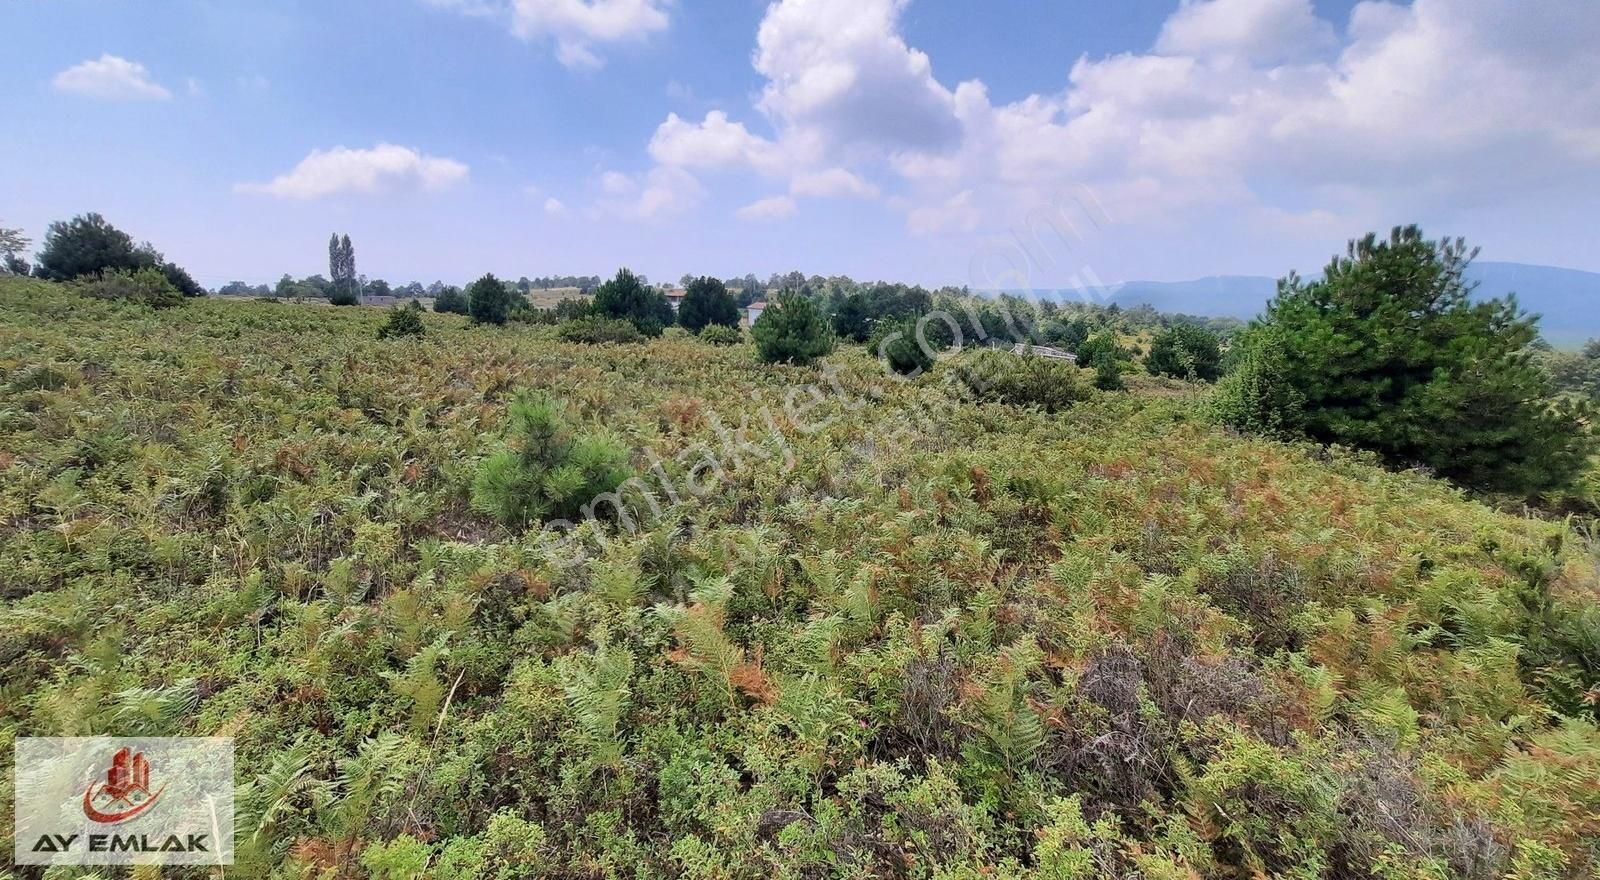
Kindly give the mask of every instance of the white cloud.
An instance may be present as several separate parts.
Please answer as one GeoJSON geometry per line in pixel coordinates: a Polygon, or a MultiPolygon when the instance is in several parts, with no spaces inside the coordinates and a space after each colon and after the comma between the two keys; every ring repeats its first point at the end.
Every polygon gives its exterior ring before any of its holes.
{"type": "Polygon", "coordinates": [[[604,196],[596,207],[602,212],[632,220],[649,221],[684,212],[696,206],[704,197],[704,188],[690,172],[675,166],[656,166],[644,174],[636,176],[616,171],[607,171],[600,175],[599,185],[604,196]]]}
{"type": "Polygon", "coordinates": [[[751,221],[773,221],[783,219],[794,215],[798,207],[794,199],[789,196],[775,196],[756,201],[739,209],[736,214],[740,219],[751,221]]]}
{"type": "Polygon", "coordinates": [[[204,87],[201,81],[193,76],[186,79],[186,91],[190,97],[200,97],[204,95],[205,91],[204,87]]]}
{"type": "Polygon", "coordinates": [[[879,194],[879,188],[846,169],[836,167],[798,175],[791,182],[791,193],[799,196],[822,197],[849,197],[869,199],[876,198],[879,194]]]}
{"type": "Polygon", "coordinates": [[[1600,170],[1600,84],[1593,76],[1590,47],[1600,36],[1600,6],[1508,0],[1418,0],[1408,7],[1369,0],[1356,6],[1343,43],[1305,0],[1207,0],[1185,3],[1167,22],[1152,52],[1079,59],[1062,90],[995,106],[980,82],[961,83],[954,91],[954,112],[963,130],[959,150],[911,149],[889,153],[888,162],[915,190],[907,201],[909,226],[924,232],[986,220],[997,225],[1069,186],[1089,184],[1121,223],[1161,222],[1190,209],[1230,206],[1265,215],[1292,215],[1307,199],[1334,212],[1412,216],[1427,204],[1451,204],[1600,170]],[[971,193],[957,211],[950,202],[971,193]]]}
{"type": "Polygon", "coordinates": [[[696,168],[728,168],[745,167],[769,173],[780,172],[786,161],[776,144],[749,132],[742,123],[731,122],[723,111],[710,111],[701,123],[690,123],[671,113],[657,129],[649,145],[649,154],[660,164],[696,168]]]}
{"type": "Polygon", "coordinates": [[[594,49],[594,44],[639,41],[669,27],[668,0],[424,0],[429,5],[471,16],[502,21],[514,35],[524,40],[549,39],[554,41],[558,61],[569,68],[593,70],[603,66],[604,60],[594,49]]]}
{"type": "Polygon", "coordinates": [[[172,97],[169,90],[154,81],[145,65],[106,53],[98,59],[85,61],[58,73],[52,80],[54,88],[59,91],[103,100],[126,101],[166,100],[172,97]]]}
{"type": "Polygon", "coordinates": [[[971,190],[964,190],[937,204],[929,204],[911,208],[907,215],[907,224],[910,231],[917,234],[932,234],[956,230],[969,232],[976,228],[979,221],[978,213],[973,207],[973,194],[971,190]]]}
{"type": "Polygon", "coordinates": [[[961,133],[953,114],[953,94],[934,78],[929,56],[908,46],[898,32],[898,17],[910,0],[783,0],[770,6],[759,28],[754,67],[768,79],[758,105],[796,144],[816,153],[871,148],[900,149],[935,149],[954,145],[961,133]]]}
{"type": "Polygon", "coordinates": [[[469,173],[468,166],[452,159],[429,156],[407,147],[381,143],[370,149],[352,149],[340,146],[327,150],[314,150],[290,171],[266,183],[243,183],[235,186],[237,192],[295,199],[313,199],[344,193],[372,194],[402,189],[443,190],[466,180],[469,173]]]}
{"type": "Polygon", "coordinates": [[[559,216],[565,214],[567,210],[563,202],[554,197],[548,197],[544,203],[544,210],[548,215],[555,216],[559,216]]]}
{"type": "Polygon", "coordinates": [[[613,195],[626,195],[636,191],[638,187],[634,179],[628,175],[618,171],[606,171],[600,177],[599,183],[603,192],[613,195]]]}
{"type": "Polygon", "coordinates": [[[745,170],[788,182],[788,196],[763,199],[738,211],[748,219],[789,216],[801,197],[874,196],[887,189],[913,232],[936,234],[984,229],[1002,232],[1036,206],[1088,186],[1118,224],[1139,228],[1226,216],[1308,239],[1333,227],[1423,217],[1434,206],[1460,206],[1543,192],[1600,176],[1600,78],[1594,77],[1593,46],[1600,42],[1600,4],[1541,0],[1361,0],[1344,23],[1319,18],[1310,0],[1182,0],[1146,50],[1076,60],[1065,80],[1008,103],[995,103],[982,81],[941,84],[927,55],[906,44],[899,21],[910,0],[776,0],[758,29],[753,65],[767,80],[753,107],[772,127],[768,138],[719,110],[697,123],[669,114],[648,145],[658,169],[745,170]]]}
{"type": "Polygon", "coordinates": [[[1163,55],[1236,58],[1257,63],[1276,63],[1303,58],[1337,48],[1337,40],[1332,25],[1316,16],[1311,0],[1183,0],[1182,6],[1165,22],[1154,49],[1163,55]]]}

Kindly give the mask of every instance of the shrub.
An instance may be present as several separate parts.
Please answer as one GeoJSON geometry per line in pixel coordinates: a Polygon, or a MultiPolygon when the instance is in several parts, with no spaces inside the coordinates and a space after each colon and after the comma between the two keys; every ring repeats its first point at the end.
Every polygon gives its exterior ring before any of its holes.
{"type": "Polygon", "coordinates": [[[761,361],[769,363],[789,363],[799,365],[808,365],[834,349],[834,338],[829,324],[811,299],[799,294],[789,293],[781,295],[766,309],[751,330],[761,361]]]}
{"type": "Polygon", "coordinates": [[[436,313],[450,313],[464,315],[469,315],[469,305],[467,297],[459,288],[452,286],[444,289],[434,300],[433,309],[436,313]]]}
{"type": "Polygon", "coordinates": [[[330,304],[336,306],[354,306],[360,304],[361,298],[358,289],[352,284],[330,285],[327,291],[327,297],[330,304]]]}
{"type": "Polygon", "coordinates": [[[918,322],[916,318],[907,318],[899,321],[885,324],[874,336],[868,346],[893,372],[904,375],[916,375],[931,369],[934,363],[933,352],[918,339],[918,322]]]}
{"type": "Polygon", "coordinates": [[[187,271],[173,263],[169,261],[160,264],[159,269],[173,287],[186,297],[199,297],[205,295],[205,290],[190,275],[187,271]]]}
{"type": "Polygon", "coordinates": [[[1072,363],[1031,356],[1021,356],[1005,350],[986,349],[962,360],[958,366],[960,376],[970,391],[979,399],[1026,407],[1036,406],[1050,413],[1062,411],[1089,396],[1080,379],[1080,372],[1072,363]]]}
{"type": "Polygon", "coordinates": [[[473,323],[478,324],[488,323],[500,325],[506,323],[512,307],[513,294],[507,286],[490,273],[483,276],[469,285],[466,292],[469,313],[473,323]]]}
{"type": "Polygon", "coordinates": [[[1220,343],[1217,336],[1203,328],[1188,324],[1176,324],[1155,335],[1145,362],[1147,371],[1153,375],[1163,375],[1181,379],[1215,382],[1222,372],[1220,343]]]}
{"type": "Polygon", "coordinates": [[[635,343],[643,341],[644,337],[633,324],[624,320],[609,318],[597,315],[592,315],[566,321],[558,326],[557,335],[562,341],[584,344],[635,343]]]}
{"type": "Polygon", "coordinates": [[[1530,345],[1537,339],[1536,319],[1520,312],[1513,298],[1474,301],[1463,273],[1477,253],[1460,240],[1428,241],[1416,226],[1395,229],[1386,241],[1371,234],[1350,243],[1346,255],[1333,258],[1320,279],[1307,283],[1292,274],[1284,280],[1261,321],[1245,339],[1273,333],[1284,347],[1284,376],[1305,398],[1305,430],[1316,440],[1369,449],[1396,466],[1423,464],[1465,486],[1486,490],[1529,494],[1569,484],[1583,467],[1594,445],[1582,407],[1553,402],[1550,379],[1532,362],[1530,345]]]}
{"type": "Polygon", "coordinates": [[[678,322],[691,332],[697,332],[708,326],[718,325],[736,329],[740,322],[740,312],[737,303],[721,281],[714,278],[702,277],[689,282],[677,315],[678,322]]]}
{"type": "Polygon", "coordinates": [[[562,405],[545,397],[523,395],[512,402],[509,409],[508,447],[484,459],[471,489],[472,507],[508,525],[522,525],[551,518],[577,519],[582,506],[602,494],[612,491],[629,476],[627,450],[616,440],[604,434],[578,434],[568,425],[562,405]]]}
{"type": "Polygon", "coordinates": [[[738,344],[743,341],[743,333],[735,326],[727,326],[719,324],[709,324],[700,331],[698,335],[700,339],[708,343],[721,346],[738,344]]]}
{"type": "Polygon", "coordinates": [[[155,308],[165,308],[183,304],[184,295],[174,287],[162,272],[153,267],[146,267],[132,272],[123,270],[107,270],[96,277],[80,281],[77,286],[83,294],[92,298],[135,302],[155,308]]]}
{"type": "Polygon", "coordinates": [[[593,313],[593,304],[591,300],[586,298],[569,298],[561,300],[550,310],[554,317],[561,321],[570,320],[587,316],[593,313]]]}
{"type": "Polygon", "coordinates": [[[419,303],[414,300],[404,307],[395,307],[390,310],[385,324],[378,330],[378,339],[384,339],[395,337],[421,337],[426,333],[421,317],[422,309],[419,303]]]}
{"type": "Polygon", "coordinates": [[[674,323],[674,313],[664,294],[660,291],[645,284],[637,275],[625,268],[619,270],[615,277],[600,286],[593,300],[593,310],[600,315],[630,322],[642,333],[648,336],[658,336],[665,327],[674,323]]]}
{"type": "Polygon", "coordinates": [[[1232,371],[1219,383],[1212,401],[1212,412],[1219,423],[1239,431],[1276,439],[1288,440],[1301,435],[1304,423],[1305,395],[1290,382],[1286,374],[1282,345],[1270,336],[1263,336],[1242,352],[1232,371]]]}
{"type": "Polygon", "coordinates": [[[1091,360],[1091,365],[1095,372],[1094,384],[1096,388],[1106,391],[1115,391],[1124,390],[1126,386],[1118,360],[1111,350],[1103,348],[1095,352],[1091,360]]]}

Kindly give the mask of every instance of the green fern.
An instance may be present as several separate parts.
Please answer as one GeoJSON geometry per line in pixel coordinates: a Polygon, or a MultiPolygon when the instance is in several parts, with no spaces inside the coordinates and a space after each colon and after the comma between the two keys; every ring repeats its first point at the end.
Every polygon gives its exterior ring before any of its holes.
{"type": "Polygon", "coordinates": [[[561,667],[563,684],[570,711],[589,743],[595,764],[602,766],[616,766],[620,764],[625,744],[621,735],[621,723],[631,703],[630,683],[635,663],[633,654],[624,648],[601,644],[588,663],[570,658],[561,667]]]}

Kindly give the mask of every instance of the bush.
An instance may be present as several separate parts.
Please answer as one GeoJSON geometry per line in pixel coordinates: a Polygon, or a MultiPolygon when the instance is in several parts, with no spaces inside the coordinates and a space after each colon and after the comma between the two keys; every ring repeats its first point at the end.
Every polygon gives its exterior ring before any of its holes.
{"type": "Polygon", "coordinates": [[[160,264],[159,269],[173,287],[186,297],[199,297],[205,295],[205,290],[190,275],[187,271],[173,263],[169,261],[160,264]]]}
{"type": "Polygon", "coordinates": [[[1090,363],[1095,372],[1094,384],[1096,388],[1106,391],[1118,391],[1126,389],[1126,385],[1122,377],[1121,367],[1115,354],[1109,349],[1102,348],[1095,352],[1090,363]]]}
{"type": "Polygon", "coordinates": [[[1242,351],[1234,368],[1219,384],[1212,401],[1212,411],[1219,423],[1239,431],[1285,441],[1300,436],[1304,426],[1305,396],[1287,379],[1282,344],[1272,337],[1259,337],[1254,345],[1242,351]]]}
{"type": "Polygon", "coordinates": [[[584,344],[635,343],[643,341],[644,337],[633,324],[625,320],[609,318],[596,315],[592,315],[567,321],[558,326],[557,335],[562,341],[584,344]]]}
{"type": "Polygon", "coordinates": [[[469,285],[466,292],[469,313],[473,323],[478,324],[488,323],[502,325],[506,322],[512,307],[513,294],[507,286],[490,273],[483,276],[469,285]]]}
{"type": "Polygon", "coordinates": [[[736,329],[740,322],[740,311],[736,302],[723,283],[715,278],[701,277],[690,282],[687,286],[677,316],[679,323],[691,332],[697,332],[709,326],[722,326],[736,329]]]}
{"type": "Polygon", "coordinates": [[[1553,401],[1550,380],[1531,359],[1531,345],[1537,337],[1536,318],[1523,315],[1512,298],[1475,301],[1463,274],[1476,254],[1461,240],[1430,241],[1414,226],[1395,229],[1386,241],[1370,234],[1349,244],[1346,256],[1335,257],[1318,280],[1307,283],[1292,274],[1280,283],[1278,293],[1243,345],[1270,334],[1282,343],[1284,379],[1305,397],[1305,429],[1314,439],[1372,450],[1393,466],[1422,465],[1467,487],[1526,495],[1570,484],[1585,464],[1594,446],[1583,408],[1553,401]]]}
{"type": "Polygon", "coordinates": [[[613,279],[601,285],[594,297],[592,307],[596,314],[629,322],[642,333],[648,336],[658,336],[665,327],[674,323],[675,316],[669,303],[662,292],[645,284],[637,275],[625,268],[619,270],[613,279]]]}
{"type": "Polygon", "coordinates": [[[907,318],[882,326],[874,335],[868,346],[893,372],[903,375],[916,375],[931,369],[934,363],[933,352],[918,340],[918,318],[907,318]]]}
{"type": "Polygon", "coordinates": [[[378,339],[384,339],[398,337],[422,337],[426,333],[421,317],[422,309],[419,303],[414,300],[404,307],[395,307],[390,310],[386,322],[378,331],[378,339]]]}
{"type": "Polygon", "coordinates": [[[1026,407],[1036,406],[1050,413],[1062,411],[1089,396],[1076,366],[1069,362],[1016,354],[1005,350],[986,349],[963,359],[958,365],[959,374],[969,390],[979,399],[1026,407]]]}
{"type": "Polygon", "coordinates": [[[1214,382],[1220,377],[1222,359],[1219,339],[1216,335],[1202,328],[1189,324],[1177,324],[1154,335],[1145,363],[1147,371],[1153,375],[1163,375],[1181,379],[1214,382]]]}
{"type": "Polygon", "coordinates": [[[185,298],[181,292],[173,286],[158,268],[146,267],[136,271],[108,270],[93,278],[82,280],[77,285],[78,290],[86,296],[99,299],[131,301],[155,308],[166,308],[182,304],[185,298]]]}
{"type": "Polygon", "coordinates": [[[436,313],[450,313],[464,315],[468,315],[470,310],[467,297],[459,288],[452,286],[444,289],[434,300],[433,309],[436,313]]]}
{"type": "Polygon", "coordinates": [[[800,294],[788,293],[779,296],[775,302],[768,306],[751,330],[761,361],[769,363],[789,363],[799,365],[808,365],[834,349],[834,338],[829,324],[811,299],[800,294]]]}
{"type": "Polygon", "coordinates": [[[743,333],[735,326],[727,326],[719,324],[709,324],[702,329],[698,335],[701,340],[710,344],[722,346],[738,344],[743,341],[743,333]]]}
{"type": "Polygon", "coordinates": [[[523,525],[552,518],[577,519],[583,505],[615,488],[629,477],[627,450],[617,440],[602,434],[576,434],[566,422],[561,404],[541,396],[519,396],[509,407],[508,447],[483,460],[471,491],[472,507],[508,525],[523,525]]]}
{"type": "Polygon", "coordinates": [[[358,288],[352,283],[330,284],[326,291],[329,304],[336,306],[355,306],[361,304],[361,296],[358,288]]]}

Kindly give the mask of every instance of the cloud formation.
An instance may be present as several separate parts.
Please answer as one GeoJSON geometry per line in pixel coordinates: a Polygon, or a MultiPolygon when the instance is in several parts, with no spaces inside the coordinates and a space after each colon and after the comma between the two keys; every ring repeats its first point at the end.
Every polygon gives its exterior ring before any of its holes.
{"type": "Polygon", "coordinates": [[[425,0],[431,5],[474,16],[500,20],[517,37],[530,41],[548,39],[553,41],[558,61],[569,68],[594,70],[604,66],[604,59],[595,49],[595,44],[637,42],[669,26],[668,0],[425,0]]]}
{"type": "Polygon", "coordinates": [[[60,72],[51,80],[56,91],[109,101],[159,101],[171,99],[172,95],[170,91],[153,80],[144,65],[107,53],[98,59],[88,60],[60,72]]]}
{"type": "Polygon", "coordinates": [[[242,183],[235,186],[236,192],[302,200],[316,199],[339,194],[375,194],[404,190],[441,191],[465,181],[469,174],[468,166],[452,159],[429,156],[411,148],[381,142],[371,149],[352,149],[340,146],[327,150],[314,150],[291,170],[266,183],[242,183]]]}
{"type": "Polygon", "coordinates": [[[736,216],[743,220],[752,221],[773,221],[783,219],[794,215],[798,208],[794,199],[788,196],[776,196],[762,199],[742,207],[736,212],[736,216]]]}
{"type": "Polygon", "coordinates": [[[935,60],[905,42],[899,21],[910,0],[780,0],[770,6],[757,32],[753,66],[767,80],[751,109],[772,135],[719,110],[697,124],[670,114],[651,140],[649,154],[660,165],[699,172],[746,170],[789,181],[789,203],[775,197],[746,207],[741,215],[783,214],[796,197],[890,194],[914,233],[1001,227],[1042,197],[1087,185],[1121,223],[1169,222],[1189,211],[1226,211],[1280,229],[1316,230],[1536,192],[1600,170],[1600,79],[1594,76],[1592,47],[1600,41],[1600,4],[1544,0],[1363,0],[1344,23],[1319,18],[1310,0],[1180,0],[1146,51],[1078,59],[1063,82],[1011,103],[995,103],[978,79],[946,86],[935,75],[935,60]]]}

